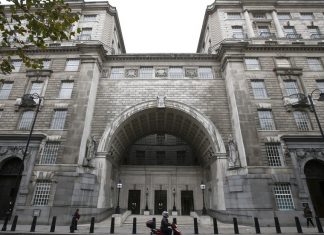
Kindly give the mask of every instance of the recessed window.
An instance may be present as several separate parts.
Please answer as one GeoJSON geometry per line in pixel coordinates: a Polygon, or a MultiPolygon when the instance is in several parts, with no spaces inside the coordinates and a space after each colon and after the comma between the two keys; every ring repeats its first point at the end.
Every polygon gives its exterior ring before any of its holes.
{"type": "Polygon", "coordinates": [[[22,60],[12,60],[12,64],[14,67],[15,68],[11,71],[14,72],[19,72],[21,68],[22,64],[22,60]]]}
{"type": "Polygon", "coordinates": [[[316,81],[318,88],[321,92],[322,93],[324,93],[324,80],[319,80],[321,81],[316,81]]]}
{"type": "Polygon", "coordinates": [[[284,26],[284,30],[286,37],[286,38],[291,39],[301,39],[301,34],[297,34],[297,33],[294,26],[284,26]]]}
{"type": "Polygon", "coordinates": [[[30,130],[34,116],[34,111],[24,111],[22,114],[21,119],[19,123],[18,128],[20,130],[30,130]]]}
{"type": "Polygon", "coordinates": [[[50,129],[55,129],[60,130],[64,129],[65,122],[67,114],[67,110],[54,110],[54,113],[50,129]]]}
{"type": "Polygon", "coordinates": [[[282,160],[283,158],[282,153],[282,149],[280,143],[265,143],[266,153],[268,161],[269,166],[282,166],[282,160]]]}
{"type": "Polygon", "coordinates": [[[300,13],[301,19],[306,20],[311,20],[315,17],[314,16],[312,12],[302,12],[300,13]]]}
{"type": "Polygon", "coordinates": [[[318,26],[308,26],[307,29],[308,27],[308,31],[310,35],[311,40],[312,39],[320,39],[324,37],[322,36],[318,26]]]}
{"type": "Polygon", "coordinates": [[[213,75],[212,68],[210,67],[199,67],[198,70],[198,78],[205,79],[213,79],[213,75]]]}
{"type": "Polygon", "coordinates": [[[183,78],[184,76],[184,72],[182,67],[172,67],[172,65],[169,69],[169,78],[183,78]]]}
{"type": "Polygon", "coordinates": [[[300,93],[299,90],[298,86],[297,81],[293,80],[286,80],[285,82],[284,80],[284,85],[287,97],[288,96],[289,96],[300,93]]]}
{"type": "Polygon", "coordinates": [[[266,17],[265,13],[260,12],[257,12],[253,13],[253,18],[256,19],[266,19],[266,17]]]}
{"type": "Polygon", "coordinates": [[[5,83],[0,83],[0,100],[4,100],[8,99],[13,86],[13,83],[11,82],[3,82],[5,83]]]}
{"type": "Polygon", "coordinates": [[[140,67],[140,78],[153,78],[154,72],[153,67],[151,66],[142,66],[144,67],[140,67]]]}
{"type": "Polygon", "coordinates": [[[158,165],[162,165],[166,163],[165,160],[165,151],[157,151],[156,153],[156,157],[157,163],[158,165]]]}
{"type": "Polygon", "coordinates": [[[51,186],[51,182],[47,180],[40,180],[36,182],[35,191],[33,201],[33,205],[36,206],[44,206],[48,205],[50,196],[51,186]]]}
{"type": "Polygon", "coordinates": [[[73,81],[63,81],[62,80],[61,85],[58,98],[61,99],[70,99],[72,94],[74,83],[73,81]]]}
{"type": "Polygon", "coordinates": [[[259,36],[263,38],[267,38],[271,36],[270,30],[268,26],[258,26],[258,28],[259,36]]]}
{"type": "Polygon", "coordinates": [[[80,61],[79,59],[67,59],[66,64],[65,71],[78,71],[79,67],[80,61]]]}
{"type": "Polygon", "coordinates": [[[112,67],[111,69],[111,73],[110,78],[116,79],[120,78],[124,78],[125,77],[124,72],[124,67],[112,67]]]}
{"type": "Polygon", "coordinates": [[[136,151],[136,164],[141,165],[142,165],[146,164],[145,159],[145,151],[136,151]]]}
{"type": "Polygon", "coordinates": [[[84,15],[83,18],[84,21],[96,21],[97,17],[97,15],[95,14],[86,14],[88,15],[84,15]]]}
{"type": "Polygon", "coordinates": [[[244,36],[244,34],[242,26],[232,26],[233,38],[240,39],[246,38],[244,36]]]}
{"type": "Polygon", "coordinates": [[[253,93],[255,99],[263,99],[268,97],[265,85],[263,80],[253,80],[255,81],[251,81],[251,85],[253,93]]]}
{"type": "Polygon", "coordinates": [[[291,66],[290,62],[288,58],[276,58],[276,66],[282,68],[290,68],[291,66]]]}
{"type": "Polygon", "coordinates": [[[42,62],[43,69],[49,69],[50,68],[51,60],[49,59],[43,59],[42,62]]]}
{"type": "Polygon", "coordinates": [[[39,163],[40,164],[55,164],[56,162],[58,152],[60,144],[59,142],[47,142],[44,147],[39,163]]]}
{"type": "Polygon", "coordinates": [[[307,60],[310,70],[315,71],[319,71],[323,70],[323,66],[321,61],[320,58],[307,58],[307,60]]]}
{"type": "Polygon", "coordinates": [[[81,33],[79,37],[79,40],[91,40],[92,30],[92,28],[88,27],[87,28],[83,28],[81,29],[81,33]]]}
{"type": "Polygon", "coordinates": [[[157,134],[156,137],[156,144],[159,145],[164,145],[165,143],[165,134],[157,134]]]}
{"type": "Polygon", "coordinates": [[[176,157],[177,156],[176,162],[177,160],[177,165],[184,165],[186,162],[186,151],[178,151],[175,153],[177,153],[176,157]]]}
{"type": "Polygon", "coordinates": [[[286,12],[278,12],[277,15],[278,15],[278,19],[281,20],[287,20],[291,19],[291,17],[290,13],[286,12]]]}
{"type": "Polygon", "coordinates": [[[249,70],[260,70],[260,66],[259,59],[257,58],[245,58],[244,62],[245,60],[246,69],[249,70]]]}
{"type": "Polygon", "coordinates": [[[309,129],[309,118],[307,112],[301,111],[294,111],[293,113],[296,124],[299,131],[308,131],[309,129]]]}
{"type": "Polygon", "coordinates": [[[277,206],[278,209],[283,211],[286,210],[294,210],[294,204],[290,186],[291,185],[287,183],[283,183],[281,184],[276,184],[274,187],[274,194],[277,206]]]}
{"type": "Polygon", "coordinates": [[[34,81],[36,82],[32,82],[32,84],[30,88],[29,94],[35,94],[35,93],[39,95],[41,95],[43,88],[44,83],[40,81],[34,81]]]}
{"type": "Polygon", "coordinates": [[[271,110],[258,110],[258,115],[261,129],[264,130],[274,130],[275,128],[275,126],[271,110]]]}
{"type": "Polygon", "coordinates": [[[234,20],[241,19],[241,16],[240,12],[228,12],[227,14],[227,18],[230,19],[234,20]]]}

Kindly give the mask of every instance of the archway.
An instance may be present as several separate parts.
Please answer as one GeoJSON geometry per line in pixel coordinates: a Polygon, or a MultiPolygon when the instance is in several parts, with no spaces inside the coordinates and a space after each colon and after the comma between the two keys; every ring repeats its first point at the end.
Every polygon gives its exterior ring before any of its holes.
{"type": "Polygon", "coordinates": [[[324,162],[320,160],[312,160],[308,162],[307,162],[304,168],[304,172],[306,176],[306,179],[309,191],[314,208],[316,215],[320,217],[324,217],[324,166],[324,162]]]}
{"type": "Polygon", "coordinates": [[[19,185],[21,178],[22,177],[18,175],[20,167],[21,167],[22,161],[20,158],[14,157],[15,158],[10,158],[4,161],[0,169],[0,189],[1,187],[0,194],[0,218],[4,218],[6,215],[7,210],[8,212],[9,204],[10,200],[15,201],[17,195],[17,191],[14,190],[15,185],[19,185]]]}
{"type": "MultiPolygon", "coordinates": [[[[165,100],[158,99],[158,101],[149,101],[141,103],[124,111],[113,122],[108,124],[99,143],[97,152],[97,163],[99,168],[101,168],[100,177],[100,189],[98,203],[98,208],[107,207],[106,203],[107,199],[116,197],[116,191],[114,185],[118,179],[122,179],[125,183],[121,192],[122,197],[121,202],[126,208],[130,203],[125,195],[129,195],[131,189],[135,196],[135,190],[140,190],[141,204],[142,210],[145,205],[146,190],[149,190],[149,195],[151,202],[151,207],[154,207],[154,197],[168,197],[163,201],[168,203],[167,209],[172,208],[173,198],[173,191],[176,190],[176,194],[179,199],[182,191],[191,191],[197,205],[196,208],[201,208],[202,196],[199,186],[202,180],[206,183],[208,197],[210,197],[213,205],[218,205],[217,209],[224,209],[224,202],[223,181],[221,178],[225,171],[226,166],[226,153],[224,144],[220,134],[212,121],[203,114],[194,108],[180,102],[165,100]],[[196,162],[190,166],[178,166],[174,163],[168,166],[164,164],[160,164],[156,160],[155,165],[145,166],[141,165],[133,166],[125,165],[125,160],[129,155],[130,148],[138,141],[150,135],[166,135],[173,136],[182,140],[191,147],[196,157],[196,162]]],[[[156,158],[165,158],[165,154],[162,150],[154,153],[160,156],[156,158]]],[[[183,157],[183,153],[179,153],[179,159],[183,157]]],[[[177,204],[181,205],[180,198],[177,204]]],[[[186,197],[192,194],[188,193],[186,197]]]]}

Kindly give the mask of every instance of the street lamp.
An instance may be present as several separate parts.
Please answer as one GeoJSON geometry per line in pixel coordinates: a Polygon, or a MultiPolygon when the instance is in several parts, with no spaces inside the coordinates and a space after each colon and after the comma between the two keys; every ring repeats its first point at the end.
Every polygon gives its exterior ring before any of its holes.
{"type": "Polygon", "coordinates": [[[176,211],[175,200],[176,192],[175,187],[172,192],[173,193],[174,201],[173,207],[172,211],[176,211]]]}
{"type": "Polygon", "coordinates": [[[31,128],[28,137],[26,145],[24,150],[22,159],[17,176],[15,182],[15,183],[11,189],[10,194],[10,198],[9,205],[7,213],[2,229],[2,231],[6,231],[8,221],[10,218],[12,214],[16,197],[19,189],[20,184],[20,180],[24,167],[24,162],[27,155],[28,150],[34,128],[38,113],[40,110],[41,103],[44,97],[40,97],[39,94],[35,93],[33,94],[25,94],[21,99],[20,107],[25,108],[32,108],[36,107],[36,109],[35,114],[33,118],[31,128]]]}
{"type": "Polygon", "coordinates": [[[120,180],[119,180],[118,184],[117,182],[118,194],[117,205],[115,210],[115,214],[120,214],[119,200],[120,196],[120,191],[122,187],[122,184],[120,180]]]}
{"type": "Polygon", "coordinates": [[[318,101],[324,101],[324,94],[321,89],[316,89],[312,91],[310,95],[308,95],[308,98],[310,102],[311,106],[311,111],[313,111],[315,115],[316,120],[322,136],[322,137],[324,141],[324,133],[322,128],[317,114],[315,108],[313,101],[313,94],[315,91],[319,91],[320,92],[319,96],[318,101]]]}
{"type": "Polygon", "coordinates": [[[150,210],[148,208],[148,197],[149,191],[147,187],[146,191],[145,196],[146,194],[146,202],[145,211],[146,211],[150,210]]]}
{"type": "Polygon", "coordinates": [[[207,211],[205,205],[204,193],[206,186],[203,182],[203,180],[200,185],[200,187],[202,191],[203,200],[203,204],[202,215],[207,215],[207,211]]]}

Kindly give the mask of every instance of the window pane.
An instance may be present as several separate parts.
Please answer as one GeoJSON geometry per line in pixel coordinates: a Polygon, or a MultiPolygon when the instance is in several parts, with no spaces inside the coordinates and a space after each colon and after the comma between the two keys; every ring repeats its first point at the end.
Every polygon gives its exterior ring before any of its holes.
{"type": "Polygon", "coordinates": [[[112,67],[111,71],[111,75],[110,78],[124,78],[124,67],[112,67]]]}
{"type": "Polygon", "coordinates": [[[260,64],[258,58],[245,58],[246,69],[249,70],[260,70],[260,64]]]}
{"type": "Polygon", "coordinates": [[[273,122],[272,112],[269,110],[262,110],[258,111],[259,121],[260,119],[260,125],[262,130],[273,130],[275,129],[274,120],[273,122]]]}
{"type": "Polygon", "coordinates": [[[308,20],[314,19],[313,18],[313,13],[311,12],[301,12],[300,15],[301,15],[301,19],[308,20]]]}
{"type": "Polygon", "coordinates": [[[56,110],[55,109],[54,114],[51,125],[51,129],[64,129],[64,126],[67,113],[67,110],[56,110]]]}
{"type": "Polygon", "coordinates": [[[284,13],[280,12],[276,15],[278,15],[278,19],[281,20],[287,20],[291,18],[290,13],[284,13]]]}
{"type": "Polygon", "coordinates": [[[61,85],[60,91],[59,93],[59,97],[57,98],[64,99],[70,99],[72,94],[74,83],[75,82],[66,81],[68,82],[62,82],[61,85]]]}
{"type": "Polygon", "coordinates": [[[95,21],[97,17],[97,15],[95,14],[92,14],[88,15],[84,15],[83,17],[84,21],[95,21]]]}
{"type": "Polygon", "coordinates": [[[290,61],[286,58],[278,58],[277,57],[276,62],[277,67],[284,67],[286,68],[291,67],[290,61]]]}
{"type": "Polygon", "coordinates": [[[210,67],[199,67],[198,70],[198,76],[199,78],[208,79],[213,79],[213,75],[212,68],[210,67]]]}
{"type": "Polygon", "coordinates": [[[153,67],[140,67],[140,78],[152,78],[154,73],[153,67]]]}
{"type": "Polygon", "coordinates": [[[322,94],[323,92],[324,94],[324,81],[317,81],[318,90],[319,88],[322,94]]]}
{"type": "Polygon", "coordinates": [[[282,166],[282,152],[281,145],[278,143],[265,143],[266,153],[268,161],[269,166],[282,166]]]}
{"type": "Polygon", "coordinates": [[[241,16],[239,12],[228,12],[227,14],[227,18],[230,19],[241,19],[241,16]]]}
{"type": "Polygon", "coordinates": [[[232,26],[233,38],[242,39],[244,38],[244,35],[242,26],[232,26]]]}
{"type": "Polygon", "coordinates": [[[253,18],[258,19],[266,19],[266,15],[263,13],[253,13],[253,18]]]}
{"type": "Polygon", "coordinates": [[[49,197],[50,197],[51,183],[50,181],[42,180],[36,183],[34,196],[33,205],[38,206],[43,206],[48,205],[49,197]]]}
{"type": "Polygon", "coordinates": [[[252,89],[254,96],[254,98],[258,99],[259,98],[266,98],[268,97],[267,94],[264,82],[262,81],[252,81],[251,83],[252,89]]]}
{"type": "Polygon", "coordinates": [[[33,82],[29,93],[31,94],[35,94],[35,93],[39,95],[41,95],[43,87],[43,82],[33,82]]]}
{"type": "Polygon", "coordinates": [[[276,184],[278,185],[274,186],[274,193],[276,201],[277,206],[279,210],[292,210],[294,209],[294,205],[292,196],[290,186],[289,184],[276,184]]]}
{"type": "Polygon", "coordinates": [[[307,60],[309,67],[312,71],[319,71],[323,70],[323,67],[321,62],[319,58],[307,58],[307,60]]]}
{"type": "Polygon", "coordinates": [[[20,122],[18,126],[18,129],[21,130],[29,130],[31,127],[34,115],[34,111],[26,111],[22,114],[20,122]]]}
{"type": "Polygon", "coordinates": [[[45,146],[42,153],[39,163],[40,164],[54,164],[56,163],[57,153],[58,155],[59,143],[57,142],[47,142],[45,146]]]}
{"type": "Polygon", "coordinates": [[[297,125],[297,129],[301,131],[308,131],[309,129],[309,121],[308,116],[306,112],[298,111],[294,111],[293,114],[297,125]]]}
{"type": "Polygon", "coordinates": [[[299,92],[298,86],[296,81],[284,81],[284,84],[287,96],[293,95],[294,94],[298,94],[299,92]]]}
{"type": "Polygon", "coordinates": [[[184,76],[184,72],[182,67],[170,67],[169,70],[169,78],[183,78],[184,76]]]}
{"type": "MultiPolygon", "coordinates": [[[[0,99],[8,99],[13,85],[13,83],[3,83],[3,84],[0,88],[0,99]]],[[[1,86],[1,82],[0,84],[1,86]]]]}
{"type": "Polygon", "coordinates": [[[14,67],[13,72],[19,72],[22,64],[22,61],[20,60],[12,60],[12,64],[15,68],[14,67]]]}
{"type": "Polygon", "coordinates": [[[80,60],[78,59],[68,59],[66,63],[65,71],[78,71],[80,60]]]}

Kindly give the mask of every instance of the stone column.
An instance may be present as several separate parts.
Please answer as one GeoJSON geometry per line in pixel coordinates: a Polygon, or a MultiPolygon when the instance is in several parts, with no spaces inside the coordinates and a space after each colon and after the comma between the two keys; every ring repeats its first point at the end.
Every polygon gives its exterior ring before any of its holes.
{"type": "Polygon", "coordinates": [[[248,33],[248,37],[251,38],[255,37],[255,35],[252,24],[249,14],[249,13],[246,9],[244,12],[244,16],[246,23],[248,33]]]}
{"type": "Polygon", "coordinates": [[[112,206],[109,204],[110,200],[109,200],[112,195],[110,195],[111,185],[111,179],[110,179],[112,167],[112,163],[106,158],[106,154],[102,153],[101,153],[97,155],[96,160],[96,167],[98,172],[99,188],[99,193],[97,207],[100,208],[109,208],[112,206]]]}
{"type": "Polygon", "coordinates": [[[284,32],[281,26],[280,22],[278,18],[277,13],[274,9],[272,12],[272,16],[275,26],[276,30],[278,34],[278,37],[281,38],[285,36],[284,33],[284,32]]]}

